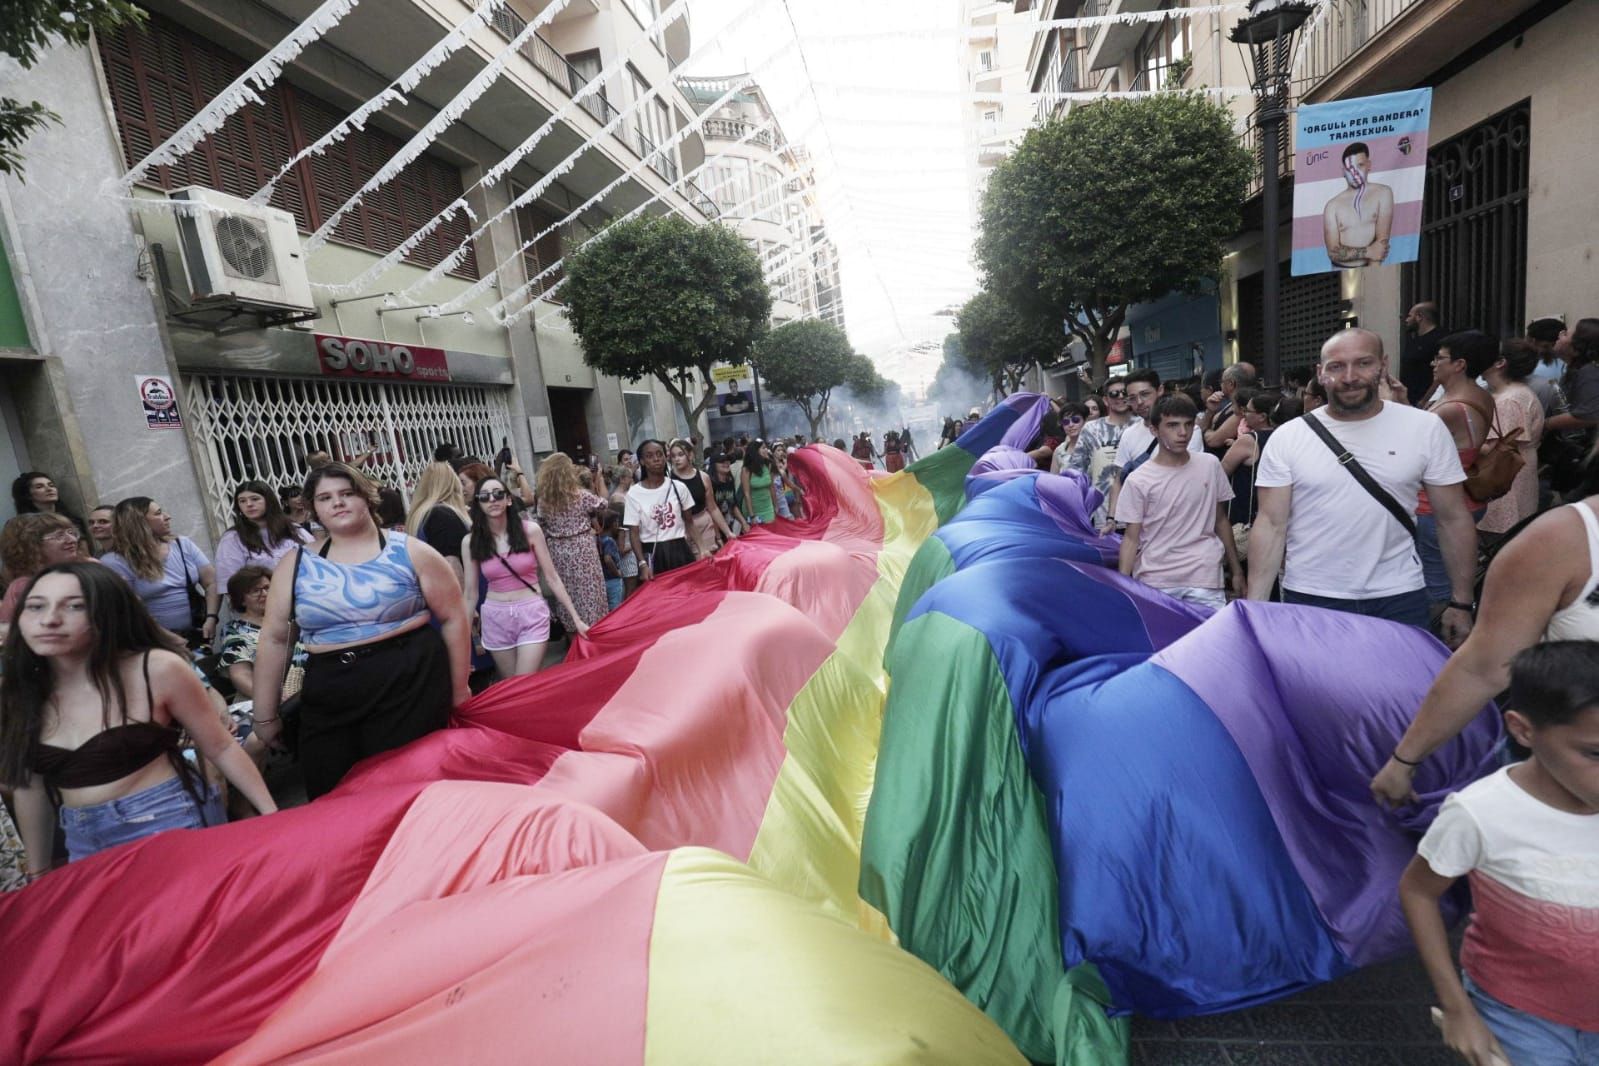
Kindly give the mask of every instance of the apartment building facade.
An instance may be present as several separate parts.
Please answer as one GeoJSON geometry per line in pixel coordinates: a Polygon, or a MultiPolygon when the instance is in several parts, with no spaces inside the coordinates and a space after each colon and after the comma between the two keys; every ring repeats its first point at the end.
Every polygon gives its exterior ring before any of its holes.
{"type": "Polygon", "coordinates": [[[416,88],[352,126],[345,119],[388,88],[481,5],[460,0],[406,0],[360,4],[194,149],[140,175],[125,203],[106,191],[297,25],[305,9],[286,0],[150,0],[145,24],[102,35],[89,49],[54,48],[32,72],[0,76],[6,95],[45,101],[64,121],[27,142],[25,179],[0,183],[0,236],[11,286],[0,284],[0,474],[35,468],[53,474],[73,510],[134,495],[155,496],[177,516],[179,530],[207,542],[228,524],[233,489],[252,477],[280,486],[303,479],[306,452],[373,453],[371,469],[404,492],[441,440],[488,458],[507,443],[524,462],[553,450],[606,454],[643,436],[681,431],[674,403],[658,384],[610,379],[589,369],[560,309],[560,260],[608,219],[642,206],[708,223],[717,213],[688,175],[705,157],[697,135],[658,151],[694,114],[671,77],[691,48],[685,21],[647,36],[659,13],[653,0],[567,0],[542,29],[529,26],[554,0],[505,0],[416,88]],[[270,311],[200,300],[193,284],[202,255],[196,218],[214,226],[208,252],[302,275],[301,310],[270,311]],[[249,198],[267,187],[281,223],[270,242],[253,228],[249,198]],[[168,198],[191,187],[233,198],[203,211],[175,211],[168,198]],[[177,417],[151,414],[164,386],[171,384],[177,417]],[[601,92],[573,99],[601,71],[610,72],[601,92]],[[508,169],[511,153],[547,126],[539,141],[508,169]],[[410,161],[384,181],[386,163],[410,161]],[[620,112],[649,94],[634,116],[620,112]]]}
{"type": "MultiPolygon", "coordinates": [[[[1323,339],[1339,328],[1357,324],[1380,333],[1396,366],[1405,343],[1401,321],[1410,303],[1436,300],[1447,328],[1480,328],[1502,335],[1517,333],[1532,316],[1559,315],[1569,320],[1592,313],[1599,221],[1592,209],[1599,183],[1592,140],[1584,135],[1599,77],[1577,52],[1599,32],[1599,6],[1568,0],[1328,0],[1303,33],[1293,76],[1291,106],[1421,87],[1434,88],[1420,259],[1414,263],[1291,278],[1288,267],[1294,150],[1288,142],[1276,164],[1282,177],[1279,334],[1284,369],[1313,365],[1323,339]]],[[[1108,91],[1249,84],[1244,58],[1227,37],[1237,14],[1213,12],[1137,24],[1041,31],[1034,35],[1028,65],[1042,116],[1071,106],[1049,94],[1077,89],[1108,91]]],[[[1200,353],[1206,366],[1259,357],[1263,330],[1262,208],[1258,173],[1245,205],[1244,220],[1214,292],[1173,297],[1131,310],[1128,327],[1136,362],[1186,376],[1200,353]]],[[[1176,0],[1017,0],[1017,7],[1039,20],[1185,7],[1176,0]]],[[[1227,97],[1245,144],[1259,153],[1250,94],[1227,97]]]]}
{"type": "Polygon", "coordinates": [[[1000,161],[1007,157],[1034,122],[1035,109],[1024,100],[1029,88],[1029,50],[1033,37],[1025,30],[1032,17],[1010,0],[962,0],[962,21],[967,31],[961,46],[961,86],[973,95],[963,109],[968,184],[972,191],[974,219],[986,177],[1000,161]]]}
{"type": "MultiPolygon", "coordinates": [[[[729,87],[742,81],[743,75],[678,78],[679,88],[705,118],[701,131],[707,162],[700,183],[724,223],[734,228],[760,258],[772,298],[772,325],[818,317],[844,329],[845,321],[838,251],[827,227],[812,159],[804,145],[790,142],[760,86],[752,82],[725,101],[729,87]]],[[[743,414],[729,418],[709,417],[710,440],[753,430],[758,422],[754,414],[743,414]]]]}

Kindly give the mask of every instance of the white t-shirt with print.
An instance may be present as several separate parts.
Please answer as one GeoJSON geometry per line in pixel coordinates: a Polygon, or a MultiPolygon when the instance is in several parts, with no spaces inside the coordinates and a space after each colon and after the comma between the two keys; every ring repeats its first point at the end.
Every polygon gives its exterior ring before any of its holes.
{"type": "MultiPolygon", "coordinates": [[[[1257,464],[1256,485],[1261,488],[1292,486],[1282,587],[1296,592],[1339,599],[1364,599],[1397,595],[1424,588],[1423,570],[1412,538],[1385,507],[1372,497],[1302,419],[1293,419],[1273,432],[1257,464]]],[[[1461,484],[1466,478],[1449,429],[1437,415],[1385,401],[1377,415],[1359,421],[1342,421],[1326,416],[1324,408],[1302,417],[1318,419],[1376,481],[1414,517],[1421,486],[1461,484]]]]}
{"type": "Polygon", "coordinates": [[[659,488],[649,489],[641,481],[630,487],[625,497],[623,522],[625,526],[638,526],[640,542],[645,544],[684,538],[686,534],[684,508],[693,505],[687,489],[680,483],[668,477],[659,488]]]}

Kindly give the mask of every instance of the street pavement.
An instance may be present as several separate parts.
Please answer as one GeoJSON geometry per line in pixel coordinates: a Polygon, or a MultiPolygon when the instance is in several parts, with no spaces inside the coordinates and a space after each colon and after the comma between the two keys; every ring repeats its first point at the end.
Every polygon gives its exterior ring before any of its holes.
{"type": "Polygon", "coordinates": [[[1446,1049],[1430,1019],[1430,1006],[1436,1001],[1419,961],[1414,955],[1369,968],[1286,1000],[1229,1014],[1171,1021],[1134,1019],[1131,1062],[1136,1066],[1458,1066],[1461,1060],[1446,1049]]]}

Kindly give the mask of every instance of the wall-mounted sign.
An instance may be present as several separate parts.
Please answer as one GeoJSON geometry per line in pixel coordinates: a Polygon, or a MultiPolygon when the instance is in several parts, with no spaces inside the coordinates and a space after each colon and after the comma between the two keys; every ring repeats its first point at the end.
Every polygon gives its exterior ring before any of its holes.
{"type": "Polygon", "coordinates": [[[1302,275],[1413,261],[1418,257],[1427,157],[1431,88],[1298,107],[1296,112],[1292,275],[1302,275]]]}
{"type": "Polygon", "coordinates": [[[402,379],[430,382],[447,382],[452,379],[444,349],[423,346],[365,339],[316,334],[314,338],[319,365],[323,375],[391,380],[402,379]]]}
{"type": "Polygon", "coordinates": [[[712,382],[718,385],[736,380],[749,382],[753,375],[750,367],[746,363],[734,366],[722,365],[712,366],[711,375],[712,382]]]}
{"type": "Polygon", "coordinates": [[[135,374],[134,378],[148,429],[182,429],[182,423],[175,392],[170,379],[164,376],[135,374]]]}

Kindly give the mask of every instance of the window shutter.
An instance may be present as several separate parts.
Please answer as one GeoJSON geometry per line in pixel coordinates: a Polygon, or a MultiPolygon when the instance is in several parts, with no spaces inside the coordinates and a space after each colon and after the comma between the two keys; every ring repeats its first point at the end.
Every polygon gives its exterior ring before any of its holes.
{"type": "MultiPolygon", "coordinates": [[[[239,58],[169,20],[152,14],[139,29],[126,26],[96,36],[128,168],[133,166],[222,92],[246,67],[239,58]]],[[[155,169],[149,181],[165,190],[195,184],[246,198],[267,183],[297,151],[326,135],[345,113],[290,85],[280,84],[231,116],[222,128],[173,165],[155,169]]],[[[333,234],[336,240],[382,253],[390,252],[462,193],[460,170],[436,156],[425,153],[385,186],[368,194],[343,218],[333,234]]],[[[374,128],[351,131],[342,141],[295,166],[274,189],[273,205],[292,212],[303,232],[317,228],[399,150],[403,142],[374,128]]],[[[442,225],[406,259],[414,265],[432,267],[465,239],[473,226],[464,215],[442,225]]],[[[475,250],[470,249],[452,275],[478,278],[475,250]]]]}

